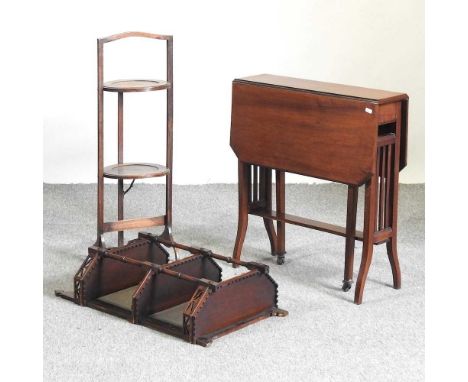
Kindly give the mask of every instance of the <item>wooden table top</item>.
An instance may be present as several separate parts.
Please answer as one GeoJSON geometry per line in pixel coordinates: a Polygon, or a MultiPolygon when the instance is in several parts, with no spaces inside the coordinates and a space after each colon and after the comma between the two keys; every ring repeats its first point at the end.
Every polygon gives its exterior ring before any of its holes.
{"type": "Polygon", "coordinates": [[[374,103],[381,104],[403,100],[407,100],[408,96],[404,93],[346,85],[316,81],[312,80],[266,74],[261,74],[237,79],[233,82],[250,82],[267,85],[298,90],[308,91],[320,94],[330,94],[350,98],[355,98],[365,100],[374,103]]]}
{"type": "Polygon", "coordinates": [[[272,75],[264,74],[233,80],[230,144],[239,160],[243,162],[352,185],[362,185],[375,173],[375,166],[379,126],[391,123],[401,145],[400,170],[406,166],[407,127],[407,94],[401,93],[272,75]],[[401,117],[401,133],[396,131],[396,119],[401,117]]]}

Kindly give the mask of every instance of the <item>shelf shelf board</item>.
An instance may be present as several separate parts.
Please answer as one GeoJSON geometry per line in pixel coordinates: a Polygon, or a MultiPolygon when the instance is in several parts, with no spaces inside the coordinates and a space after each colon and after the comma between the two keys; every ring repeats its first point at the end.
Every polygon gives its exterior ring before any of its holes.
{"type": "Polygon", "coordinates": [[[163,176],[169,173],[169,169],[164,166],[158,164],[148,163],[123,163],[121,164],[116,164],[108,166],[104,168],[104,177],[108,178],[119,179],[137,179],[157,177],[163,176]]]}
{"type": "Polygon", "coordinates": [[[103,86],[103,91],[116,92],[137,92],[154,91],[166,89],[171,86],[169,82],[162,80],[156,80],[134,79],[126,79],[122,80],[117,80],[105,82],[103,86]]]}

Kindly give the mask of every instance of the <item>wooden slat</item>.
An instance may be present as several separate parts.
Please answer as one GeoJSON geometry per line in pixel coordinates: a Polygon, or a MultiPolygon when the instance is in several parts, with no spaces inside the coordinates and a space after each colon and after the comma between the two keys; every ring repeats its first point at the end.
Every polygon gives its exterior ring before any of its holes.
{"type": "MultiPolygon", "coordinates": [[[[285,212],[285,171],[275,170],[276,180],[276,203],[277,215],[282,216],[285,212]]],[[[285,245],[285,222],[280,219],[277,219],[277,248],[278,264],[281,264],[282,260],[286,252],[285,245]]]]}
{"type": "Polygon", "coordinates": [[[134,219],[129,219],[111,222],[105,222],[103,231],[106,232],[120,231],[132,229],[145,228],[155,226],[160,226],[165,224],[165,216],[158,216],[156,217],[150,217],[134,219]]]}
{"type": "Polygon", "coordinates": [[[265,207],[266,199],[266,191],[265,193],[266,185],[266,169],[263,167],[259,167],[259,201],[261,206],[265,207]]]}
{"type": "Polygon", "coordinates": [[[254,165],[253,168],[253,197],[252,201],[254,202],[258,201],[258,169],[259,167],[254,165]]]}
{"type": "MultiPolygon", "coordinates": [[[[290,224],[292,224],[333,234],[344,237],[346,236],[346,228],[338,225],[323,222],[290,214],[278,214],[273,209],[270,213],[263,209],[257,209],[255,210],[251,210],[249,213],[256,216],[267,218],[284,222],[290,224]]],[[[393,230],[389,227],[374,233],[374,244],[379,244],[384,242],[392,236],[393,230]]],[[[363,232],[356,229],[355,235],[355,239],[359,241],[363,241],[363,232]]]]}
{"type": "MultiPolygon", "coordinates": [[[[263,209],[259,209],[255,210],[251,210],[250,214],[257,216],[268,218],[291,224],[298,225],[303,227],[315,229],[323,232],[327,232],[333,234],[345,237],[346,235],[346,228],[341,226],[323,222],[298,216],[290,214],[277,214],[277,212],[273,210],[269,212],[263,209]]],[[[362,231],[356,231],[355,236],[355,240],[362,240],[362,231]]]]}
{"type": "Polygon", "coordinates": [[[385,223],[385,227],[389,227],[390,223],[391,209],[392,203],[391,205],[390,194],[390,189],[392,181],[392,177],[391,174],[393,165],[392,162],[392,157],[393,145],[389,145],[387,151],[387,155],[388,155],[387,159],[386,180],[386,200],[385,223]]]}
{"type": "Polygon", "coordinates": [[[374,244],[379,244],[384,242],[389,239],[392,235],[393,231],[391,228],[386,228],[384,229],[374,233],[374,244]]]}
{"type": "Polygon", "coordinates": [[[394,144],[396,140],[396,138],[395,134],[391,133],[393,134],[388,134],[381,136],[378,137],[377,142],[377,146],[379,147],[386,146],[392,144],[394,144]]]}
{"type": "Polygon", "coordinates": [[[380,230],[384,228],[384,222],[385,200],[385,178],[384,173],[385,175],[386,161],[386,154],[388,146],[383,146],[385,147],[380,148],[381,166],[378,170],[380,183],[379,186],[379,210],[378,229],[380,230]]]}
{"type": "Polygon", "coordinates": [[[378,187],[380,179],[380,174],[382,157],[381,155],[382,147],[378,147],[377,149],[376,170],[376,187],[374,191],[375,191],[375,199],[376,206],[375,213],[373,218],[375,219],[375,228],[377,231],[377,227],[379,219],[379,213],[381,201],[379,198],[379,187],[378,187]]]}

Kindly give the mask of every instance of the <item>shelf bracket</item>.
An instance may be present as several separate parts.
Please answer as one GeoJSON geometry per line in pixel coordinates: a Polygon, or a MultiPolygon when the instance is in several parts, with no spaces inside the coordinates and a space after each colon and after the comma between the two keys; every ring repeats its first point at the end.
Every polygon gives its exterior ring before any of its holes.
{"type": "Polygon", "coordinates": [[[124,195],[132,188],[135,181],[135,179],[133,179],[131,183],[127,189],[127,190],[124,191],[123,194],[124,195]]]}

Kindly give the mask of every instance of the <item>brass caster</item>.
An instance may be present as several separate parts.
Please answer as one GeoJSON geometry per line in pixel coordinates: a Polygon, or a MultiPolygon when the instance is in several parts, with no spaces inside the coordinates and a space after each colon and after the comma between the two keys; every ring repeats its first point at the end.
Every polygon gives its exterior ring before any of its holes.
{"type": "Polygon", "coordinates": [[[342,285],[342,289],[344,292],[348,292],[351,289],[352,285],[352,280],[344,280],[342,285]]]}
{"type": "Polygon", "coordinates": [[[274,316],[280,317],[284,317],[288,316],[289,312],[283,309],[277,308],[273,310],[271,315],[274,316]]]}

